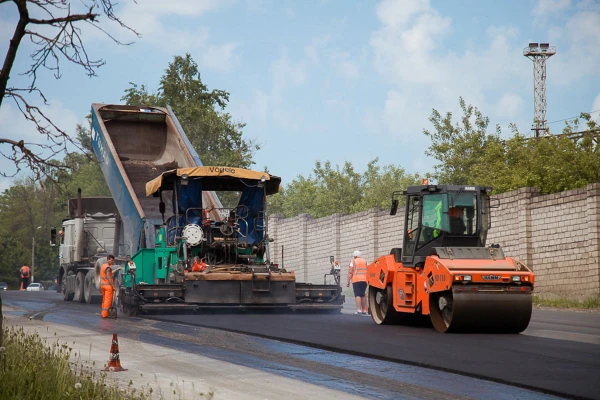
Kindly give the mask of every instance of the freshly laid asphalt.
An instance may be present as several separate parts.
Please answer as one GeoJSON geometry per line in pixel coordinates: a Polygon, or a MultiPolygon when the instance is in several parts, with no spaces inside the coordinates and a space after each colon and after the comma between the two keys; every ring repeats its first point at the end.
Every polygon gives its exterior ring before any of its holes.
{"type": "MultiPolygon", "coordinates": [[[[213,314],[156,316],[150,317],[156,319],[249,334],[351,354],[433,368],[530,388],[548,393],[576,398],[600,399],[600,344],[569,340],[569,336],[574,330],[598,332],[600,327],[600,314],[583,314],[555,311],[534,310],[532,322],[525,334],[440,334],[427,325],[418,327],[376,325],[370,318],[345,314],[331,315],[284,314],[280,315],[253,315],[245,314],[233,315],[213,314]],[[548,319],[553,316],[559,321],[567,316],[571,323],[563,329],[560,325],[548,326],[548,319]],[[554,332],[555,337],[565,336],[566,340],[528,335],[529,330],[535,335],[537,331],[554,332]]],[[[599,337],[581,332],[579,335],[599,337]]]]}
{"type": "MultiPolygon", "coordinates": [[[[282,346],[274,354],[284,354],[291,349],[294,358],[300,357],[310,364],[353,360],[342,355],[364,356],[360,369],[366,373],[380,377],[379,382],[393,391],[397,381],[391,375],[402,365],[414,365],[517,386],[569,398],[600,399],[600,313],[586,313],[535,309],[529,328],[521,335],[472,334],[439,334],[426,324],[419,326],[378,326],[367,316],[353,316],[350,309],[335,315],[294,314],[209,314],[146,316],[147,322],[137,318],[122,318],[111,321],[107,329],[96,315],[100,306],[63,302],[59,294],[7,293],[4,304],[25,309],[30,319],[68,323],[122,334],[127,338],[136,331],[138,339],[161,343],[161,338],[143,338],[155,332],[170,332],[175,336],[187,331],[185,341],[198,340],[205,341],[201,351],[208,351],[207,343],[223,351],[231,345],[226,330],[335,352],[313,352],[282,346]],[[194,327],[215,328],[212,333],[194,327]]],[[[411,373],[416,382],[433,387],[445,387],[448,393],[461,393],[462,385],[476,385],[460,379],[444,379],[442,374],[430,374],[417,369],[411,373]]],[[[530,395],[515,397],[506,392],[502,398],[535,398],[530,395]]],[[[473,398],[492,398],[482,394],[473,398]]],[[[268,350],[259,357],[267,359],[268,350]]],[[[272,346],[261,342],[260,348],[272,346]]],[[[470,393],[478,390],[471,386],[470,393]]],[[[375,393],[364,397],[374,398],[375,393]]],[[[249,345],[244,339],[237,339],[249,345]]]]}

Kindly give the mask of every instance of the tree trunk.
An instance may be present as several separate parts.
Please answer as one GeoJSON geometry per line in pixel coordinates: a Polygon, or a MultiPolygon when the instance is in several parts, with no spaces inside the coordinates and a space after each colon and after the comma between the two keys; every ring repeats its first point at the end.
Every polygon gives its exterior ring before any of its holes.
{"type": "Polygon", "coordinates": [[[0,105],[1,105],[6,91],[7,85],[20,43],[25,34],[25,28],[29,21],[29,16],[26,1],[24,0],[20,0],[15,2],[18,8],[20,17],[9,45],[1,72],[0,73],[0,105]]]}

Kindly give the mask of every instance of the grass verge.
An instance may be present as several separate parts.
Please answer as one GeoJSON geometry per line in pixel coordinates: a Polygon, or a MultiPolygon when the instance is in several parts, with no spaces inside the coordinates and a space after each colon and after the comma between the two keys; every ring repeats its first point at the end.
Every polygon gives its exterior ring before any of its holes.
{"type": "MultiPolygon", "coordinates": [[[[46,399],[50,400],[75,399],[131,400],[164,399],[166,394],[161,390],[155,391],[150,387],[138,389],[133,386],[135,382],[131,381],[124,387],[106,380],[112,372],[96,372],[95,363],[85,366],[79,354],[73,354],[72,349],[65,344],[60,344],[58,340],[50,345],[36,333],[29,334],[22,327],[14,326],[3,329],[3,345],[0,349],[0,400],[17,399],[46,399]]],[[[203,394],[199,397],[213,399],[214,392],[203,394]]],[[[177,388],[172,386],[168,391],[177,395],[177,388]]],[[[186,397],[180,394],[177,398],[182,399],[186,397]]]]}
{"type": "Polygon", "coordinates": [[[555,308],[576,309],[600,309],[600,296],[595,296],[589,297],[583,300],[577,300],[565,298],[548,298],[537,295],[533,295],[533,304],[537,306],[551,307],[555,308]]]}
{"type": "Polygon", "coordinates": [[[132,399],[152,399],[152,391],[145,392],[133,388],[131,381],[128,388],[109,386],[106,381],[107,374],[94,371],[89,367],[85,368],[81,362],[71,362],[72,349],[56,341],[49,346],[36,334],[30,334],[24,331],[23,327],[10,327],[4,330],[3,342],[4,346],[0,348],[0,399],[104,399],[108,400],[125,398],[132,399]]]}

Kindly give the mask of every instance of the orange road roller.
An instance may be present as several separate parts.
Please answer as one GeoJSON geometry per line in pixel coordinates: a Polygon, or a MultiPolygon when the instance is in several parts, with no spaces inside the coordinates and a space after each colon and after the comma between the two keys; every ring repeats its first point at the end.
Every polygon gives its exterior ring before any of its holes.
{"type": "Polygon", "coordinates": [[[420,316],[429,315],[434,328],[440,332],[474,332],[519,333],[526,329],[531,319],[534,275],[530,269],[518,260],[506,256],[499,245],[486,246],[486,238],[490,225],[490,209],[498,205],[490,199],[491,187],[444,185],[430,185],[425,179],[423,185],[408,187],[406,191],[393,193],[391,215],[396,215],[401,195],[406,199],[403,248],[394,248],[389,255],[380,257],[368,266],[367,277],[369,288],[369,307],[373,320],[378,324],[408,323],[420,316]]]}

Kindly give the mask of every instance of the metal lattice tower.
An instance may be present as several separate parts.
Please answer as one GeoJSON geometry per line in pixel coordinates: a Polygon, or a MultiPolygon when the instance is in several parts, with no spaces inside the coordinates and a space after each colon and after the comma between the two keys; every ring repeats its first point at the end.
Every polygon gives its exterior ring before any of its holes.
{"type": "Polygon", "coordinates": [[[534,62],[534,120],[533,129],[536,137],[540,136],[540,132],[547,133],[548,129],[546,117],[546,60],[557,52],[555,46],[551,46],[547,43],[529,43],[529,46],[524,49],[523,54],[534,62]]]}

